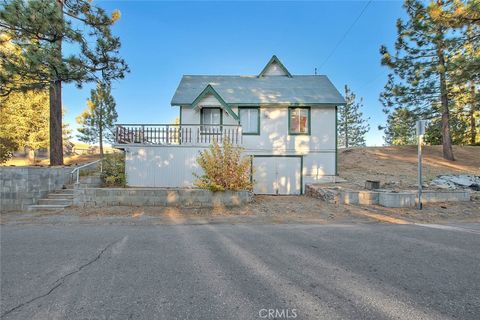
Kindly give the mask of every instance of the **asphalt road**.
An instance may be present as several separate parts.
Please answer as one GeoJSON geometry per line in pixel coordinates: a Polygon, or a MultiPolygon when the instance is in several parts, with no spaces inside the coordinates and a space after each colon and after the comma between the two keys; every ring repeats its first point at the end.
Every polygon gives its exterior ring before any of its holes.
{"type": "Polygon", "coordinates": [[[107,225],[99,226],[1,225],[1,319],[274,319],[342,319],[480,319],[480,226],[472,226],[478,232],[461,229],[368,223],[336,225],[185,225],[131,226],[107,225]]]}

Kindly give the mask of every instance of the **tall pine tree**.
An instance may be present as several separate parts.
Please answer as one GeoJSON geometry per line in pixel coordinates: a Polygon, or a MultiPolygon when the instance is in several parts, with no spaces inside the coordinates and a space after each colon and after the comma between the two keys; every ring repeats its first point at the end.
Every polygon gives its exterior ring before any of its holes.
{"type": "Polygon", "coordinates": [[[116,104],[111,92],[110,84],[106,83],[98,83],[96,89],[91,91],[91,96],[89,100],[87,100],[87,108],[77,119],[77,121],[82,127],[78,129],[80,134],[78,136],[81,141],[89,143],[99,143],[101,157],[104,153],[103,146],[105,140],[112,141],[112,136],[113,128],[118,116],[115,108],[116,104]]]}
{"type": "Polygon", "coordinates": [[[22,48],[20,56],[6,52],[0,53],[0,61],[4,67],[0,75],[0,95],[6,95],[16,90],[24,91],[32,89],[48,89],[50,109],[50,165],[63,165],[62,127],[62,83],[74,83],[80,87],[84,82],[123,78],[128,69],[125,61],[118,56],[120,45],[119,38],[112,35],[111,27],[120,16],[119,11],[114,11],[110,17],[103,9],[93,5],[87,0],[6,0],[0,7],[0,26],[3,32],[7,33],[13,42],[22,48]],[[78,48],[72,53],[67,54],[61,49],[66,42],[72,48],[78,48]]]}
{"type": "MultiPolygon", "coordinates": [[[[436,22],[431,16],[431,11],[421,0],[406,0],[404,4],[408,17],[407,22],[400,19],[397,22],[398,37],[395,46],[396,51],[393,57],[384,45],[380,50],[382,56],[382,65],[388,66],[392,71],[384,90],[381,95],[381,100],[387,113],[393,109],[400,108],[408,109],[422,118],[431,118],[436,105],[440,106],[442,133],[443,157],[448,160],[454,160],[450,127],[450,89],[448,85],[448,77],[451,70],[450,65],[453,49],[458,46],[459,40],[455,33],[442,23],[436,22]]],[[[440,8],[446,6],[442,0],[435,1],[440,8]]]]}
{"type": "Polygon", "coordinates": [[[359,110],[363,107],[362,98],[358,103],[356,100],[356,95],[345,84],[345,95],[346,105],[338,107],[338,142],[340,146],[348,148],[348,147],[365,146],[365,134],[369,131],[370,127],[367,122],[368,120],[363,117],[363,113],[359,110]]]}

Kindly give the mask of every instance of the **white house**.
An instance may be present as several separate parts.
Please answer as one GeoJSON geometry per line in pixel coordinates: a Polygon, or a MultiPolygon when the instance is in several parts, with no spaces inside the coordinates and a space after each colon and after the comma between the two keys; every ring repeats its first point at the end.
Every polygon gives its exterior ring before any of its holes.
{"type": "Polygon", "coordinates": [[[116,147],[126,151],[126,172],[128,185],[142,187],[184,187],[193,186],[194,179],[193,172],[201,173],[196,161],[198,153],[208,147],[214,140],[220,142],[227,140],[244,148],[244,154],[251,157],[253,168],[254,192],[261,194],[302,194],[306,183],[329,181],[337,175],[337,106],[345,104],[345,100],[325,75],[292,75],[275,55],[258,75],[240,76],[230,76],[184,75],[173,97],[171,105],[178,108],[180,123],[168,125],[160,124],[118,125],[116,131],[116,147]]]}

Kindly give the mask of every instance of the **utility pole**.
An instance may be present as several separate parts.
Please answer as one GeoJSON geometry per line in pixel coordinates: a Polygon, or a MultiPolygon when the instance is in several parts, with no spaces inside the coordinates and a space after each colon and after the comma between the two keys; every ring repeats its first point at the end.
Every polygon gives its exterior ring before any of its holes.
{"type": "Polygon", "coordinates": [[[424,120],[418,120],[416,123],[416,133],[418,137],[418,201],[417,208],[421,211],[423,207],[422,200],[422,187],[423,183],[422,178],[422,151],[423,137],[425,133],[425,127],[426,121],[424,120]]]}

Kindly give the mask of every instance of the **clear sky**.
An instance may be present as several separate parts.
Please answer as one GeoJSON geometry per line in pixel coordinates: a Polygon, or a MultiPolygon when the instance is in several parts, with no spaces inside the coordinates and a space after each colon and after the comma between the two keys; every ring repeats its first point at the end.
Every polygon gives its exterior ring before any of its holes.
{"type": "MultiPolygon", "coordinates": [[[[385,83],[388,70],[380,65],[379,46],[383,44],[393,47],[396,36],[395,20],[404,15],[401,1],[372,1],[348,34],[344,35],[366,5],[367,1],[253,2],[229,2],[99,1],[94,2],[109,11],[119,9],[122,15],[112,31],[121,38],[122,45],[121,54],[130,66],[131,71],[126,78],[113,84],[113,94],[116,100],[120,123],[172,123],[178,114],[178,108],[170,106],[170,101],[183,74],[258,74],[273,54],[277,55],[292,74],[313,74],[316,67],[319,74],[326,74],[341,93],[346,83],[360,97],[364,98],[364,114],[370,118],[371,129],[367,136],[367,145],[379,145],[383,143],[382,132],[377,129],[379,124],[384,124],[386,118],[378,98],[385,83]],[[332,50],[342,40],[332,55],[332,50]]],[[[93,83],[80,90],[73,85],[64,85],[63,104],[67,111],[64,120],[76,128],[75,117],[84,109],[93,83]]]]}

